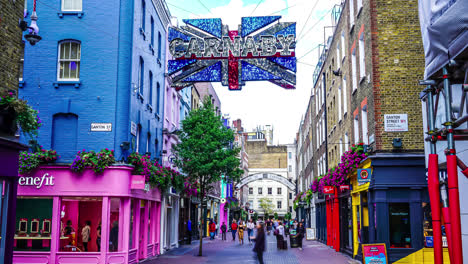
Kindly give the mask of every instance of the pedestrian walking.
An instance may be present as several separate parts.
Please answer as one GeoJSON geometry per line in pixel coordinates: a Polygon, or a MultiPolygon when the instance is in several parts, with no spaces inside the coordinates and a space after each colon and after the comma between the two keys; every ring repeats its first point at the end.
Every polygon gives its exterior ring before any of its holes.
{"type": "Polygon", "coordinates": [[[244,220],[241,220],[238,226],[238,230],[239,242],[242,246],[244,242],[244,233],[245,225],[243,221],[244,220]]]}
{"type": "Polygon", "coordinates": [[[102,230],[101,226],[101,222],[99,222],[99,223],[96,234],[97,236],[96,241],[96,243],[98,250],[99,253],[101,250],[101,228],[102,230]]]}
{"type": "Polygon", "coordinates": [[[248,240],[250,245],[252,243],[251,238],[252,240],[253,233],[254,227],[255,229],[255,224],[254,224],[252,219],[251,218],[247,224],[248,240]]]}
{"type": "Polygon", "coordinates": [[[297,232],[299,240],[299,249],[302,250],[303,250],[302,246],[303,238],[304,238],[305,230],[303,222],[300,222],[297,229],[297,232]]]}
{"type": "Polygon", "coordinates": [[[257,235],[255,239],[255,245],[253,249],[254,253],[255,251],[257,255],[257,258],[260,264],[264,264],[263,259],[263,253],[265,250],[265,236],[264,225],[263,223],[259,223],[257,226],[257,235]]]}
{"type": "Polygon", "coordinates": [[[233,240],[234,241],[235,241],[236,233],[237,233],[237,229],[238,225],[237,226],[236,220],[233,220],[232,224],[231,225],[231,229],[233,240]]]}
{"type": "Polygon", "coordinates": [[[267,227],[267,232],[269,236],[272,229],[272,223],[270,219],[267,219],[266,225],[267,227]]]}
{"type": "Polygon", "coordinates": [[[215,235],[216,225],[213,221],[214,220],[210,220],[209,228],[210,236],[210,240],[213,240],[215,235]]]}
{"type": "Polygon", "coordinates": [[[215,233],[216,238],[218,236],[218,232],[219,226],[216,220],[214,220],[216,226],[215,233]]]}
{"type": "Polygon", "coordinates": [[[86,253],[88,250],[88,245],[90,238],[91,226],[90,228],[91,223],[92,222],[88,220],[88,221],[84,222],[87,224],[82,228],[81,236],[82,234],[82,239],[84,250],[86,253]]]}
{"type": "Polygon", "coordinates": [[[190,219],[188,219],[187,224],[187,232],[188,240],[188,244],[191,244],[192,234],[192,223],[190,219]]]}
{"type": "Polygon", "coordinates": [[[221,224],[222,239],[222,240],[226,240],[226,235],[227,227],[224,221],[222,225],[221,224]]]}

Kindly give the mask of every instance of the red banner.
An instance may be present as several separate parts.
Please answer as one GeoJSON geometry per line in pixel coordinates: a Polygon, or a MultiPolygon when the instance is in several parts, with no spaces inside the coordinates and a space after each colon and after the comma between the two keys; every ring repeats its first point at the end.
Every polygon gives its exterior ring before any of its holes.
{"type": "Polygon", "coordinates": [[[324,186],[323,191],[324,194],[334,194],[334,187],[332,186],[324,186]]]}

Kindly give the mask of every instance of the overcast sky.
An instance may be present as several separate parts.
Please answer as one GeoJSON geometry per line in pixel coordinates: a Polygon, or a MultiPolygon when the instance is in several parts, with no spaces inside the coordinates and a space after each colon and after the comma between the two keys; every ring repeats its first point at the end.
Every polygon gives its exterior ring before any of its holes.
{"type": "MultiPolygon", "coordinates": [[[[259,125],[271,124],[274,128],[274,144],[285,144],[293,142],[302,117],[306,110],[312,87],[312,76],[317,60],[318,54],[317,45],[323,43],[324,35],[324,26],[331,26],[331,10],[335,4],[339,4],[342,0],[166,0],[172,16],[177,17],[180,25],[184,25],[181,20],[187,18],[221,18],[223,23],[229,25],[230,30],[235,30],[241,21],[241,17],[250,16],[282,15],[281,22],[296,22],[296,56],[298,60],[296,90],[286,90],[268,82],[247,82],[241,91],[232,91],[218,83],[213,83],[221,102],[221,109],[224,114],[229,114],[232,120],[240,118],[246,130],[250,130],[259,125]]],[[[327,29],[328,36],[332,30],[327,29]]]]}

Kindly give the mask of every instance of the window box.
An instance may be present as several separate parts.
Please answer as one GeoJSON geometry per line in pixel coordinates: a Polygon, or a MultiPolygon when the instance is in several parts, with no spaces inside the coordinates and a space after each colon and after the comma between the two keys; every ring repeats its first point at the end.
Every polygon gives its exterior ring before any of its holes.
{"type": "Polygon", "coordinates": [[[139,29],[140,34],[142,35],[144,40],[146,40],[146,35],[144,30],[141,26],[139,29]]]}
{"type": "Polygon", "coordinates": [[[54,87],[57,89],[61,86],[74,86],[75,88],[79,88],[81,84],[81,81],[77,80],[75,81],[58,81],[53,83],[54,87]]]}
{"type": "Polygon", "coordinates": [[[66,15],[77,16],[78,18],[82,18],[84,16],[84,12],[80,11],[64,11],[56,13],[58,14],[59,18],[63,18],[66,15]]]}

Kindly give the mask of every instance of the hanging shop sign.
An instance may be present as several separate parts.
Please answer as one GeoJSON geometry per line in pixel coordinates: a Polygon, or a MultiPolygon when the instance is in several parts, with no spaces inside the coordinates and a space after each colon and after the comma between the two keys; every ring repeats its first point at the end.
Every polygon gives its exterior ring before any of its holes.
{"type": "Polygon", "coordinates": [[[350,189],[350,186],[348,185],[341,185],[340,187],[340,191],[343,192],[350,189]]]}
{"type": "Polygon", "coordinates": [[[357,174],[358,185],[361,185],[367,183],[371,181],[371,169],[369,168],[365,169],[358,169],[357,174]]]}
{"type": "Polygon", "coordinates": [[[145,176],[143,175],[132,175],[131,178],[131,189],[137,189],[144,190],[145,188],[145,176]]]}
{"type": "Polygon", "coordinates": [[[324,186],[323,189],[323,193],[326,194],[334,194],[334,187],[332,186],[324,186]]]}
{"type": "Polygon", "coordinates": [[[90,131],[91,130],[93,132],[111,132],[112,130],[112,123],[91,123],[90,131]]]}
{"type": "Polygon", "coordinates": [[[178,28],[172,27],[168,30],[169,50],[174,59],[168,62],[168,74],[172,79],[172,86],[179,90],[198,82],[221,82],[223,86],[228,86],[230,90],[240,90],[246,81],[268,81],[287,89],[294,89],[296,81],[296,62],[295,51],[296,23],[290,22],[278,22],[281,16],[264,16],[262,17],[245,17],[241,18],[241,24],[237,30],[229,30],[228,25],[223,25],[220,18],[208,19],[184,19],[183,22],[187,25],[178,28]]]}
{"type": "Polygon", "coordinates": [[[363,244],[362,246],[363,258],[363,264],[388,264],[388,261],[386,247],[385,243],[380,243],[382,244],[363,244]]]}
{"type": "Polygon", "coordinates": [[[408,119],[407,114],[385,114],[384,117],[384,126],[385,132],[404,132],[408,131],[408,119]]]}

